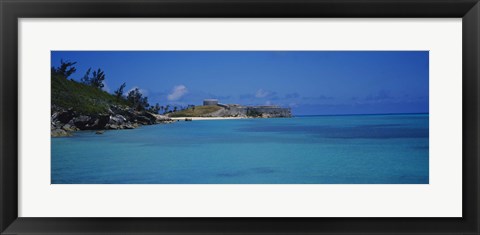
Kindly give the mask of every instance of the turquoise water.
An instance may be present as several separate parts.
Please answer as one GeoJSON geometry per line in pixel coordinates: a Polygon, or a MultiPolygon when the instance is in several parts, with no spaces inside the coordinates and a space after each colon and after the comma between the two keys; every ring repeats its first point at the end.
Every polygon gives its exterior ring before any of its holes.
{"type": "Polygon", "coordinates": [[[74,137],[60,138],[52,138],[51,179],[52,184],[429,184],[429,119],[428,114],[410,115],[315,116],[280,119],[253,119],[180,122],[162,125],[146,126],[131,130],[107,131],[101,136],[90,131],[76,132],[74,137]]]}

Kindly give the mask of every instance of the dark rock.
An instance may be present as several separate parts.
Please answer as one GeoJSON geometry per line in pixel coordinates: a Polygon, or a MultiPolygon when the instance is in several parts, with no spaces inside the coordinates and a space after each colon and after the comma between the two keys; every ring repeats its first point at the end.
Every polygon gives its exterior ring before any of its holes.
{"type": "Polygon", "coordinates": [[[76,117],[74,120],[74,125],[81,130],[98,130],[105,129],[106,124],[108,123],[110,119],[110,115],[101,115],[93,117],[82,115],[83,116],[76,117]]]}
{"type": "Polygon", "coordinates": [[[131,129],[137,128],[141,125],[149,125],[161,123],[170,123],[174,121],[168,117],[143,111],[135,111],[134,109],[124,106],[110,105],[107,114],[85,115],[80,115],[72,109],[65,110],[64,108],[55,106],[51,108],[51,126],[52,136],[61,136],[77,130],[108,130],[131,129]]]}
{"type": "Polygon", "coordinates": [[[163,115],[155,114],[151,114],[154,118],[155,116],[155,123],[158,124],[172,123],[174,120],[167,116],[163,115]]]}
{"type": "Polygon", "coordinates": [[[55,121],[54,123],[55,129],[60,129],[63,125],[64,124],[59,121],[55,121]]]}
{"type": "Polygon", "coordinates": [[[135,119],[136,115],[134,110],[130,108],[121,107],[114,105],[113,104],[110,108],[111,111],[116,114],[123,116],[126,120],[127,121],[132,121],[135,119]]]}
{"type": "Polygon", "coordinates": [[[61,137],[70,136],[72,135],[68,132],[62,129],[55,129],[51,131],[51,136],[54,137],[61,137]]]}
{"type": "Polygon", "coordinates": [[[69,124],[65,124],[62,128],[63,130],[68,131],[74,131],[76,130],[75,126],[73,126],[69,124]]]}
{"type": "Polygon", "coordinates": [[[75,126],[81,130],[84,130],[88,128],[88,125],[91,121],[91,117],[82,115],[78,117],[75,117],[73,121],[75,126]]]}
{"type": "Polygon", "coordinates": [[[57,119],[59,113],[58,112],[54,112],[51,116],[51,122],[54,123],[57,119]]]}
{"type": "Polygon", "coordinates": [[[94,127],[96,129],[105,129],[105,127],[110,119],[110,115],[99,115],[97,121],[98,119],[98,121],[94,127]]]}
{"type": "Polygon", "coordinates": [[[143,112],[142,115],[150,120],[150,121],[153,125],[157,119],[158,118],[154,115],[148,112],[143,112]]]}
{"type": "Polygon", "coordinates": [[[106,129],[110,129],[114,130],[119,129],[119,126],[115,124],[107,124],[106,127],[106,129]]]}
{"type": "Polygon", "coordinates": [[[104,133],[106,131],[100,130],[98,131],[96,131],[95,134],[99,135],[104,133]]]}
{"type": "Polygon", "coordinates": [[[105,129],[106,124],[108,123],[110,119],[110,115],[100,115],[94,118],[94,122],[90,125],[89,126],[90,129],[97,130],[105,129]]]}
{"type": "Polygon", "coordinates": [[[119,114],[117,114],[113,116],[110,116],[109,122],[107,123],[112,124],[120,125],[126,122],[128,120],[125,117],[119,114]]]}
{"type": "Polygon", "coordinates": [[[155,123],[155,119],[153,120],[148,117],[144,115],[140,116],[137,116],[136,118],[136,122],[137,122],[143,125],[150,125],[155,123]]]}
{"type": "Polygon", "coordinates": [[[128,121],[133,122],[137,121],[136,120],[137,115],[132,111],[129,111],[127,112],[123,114],[122,114],[127,120],[128,121]]]}
{"type": "Polygon", "coordinates": [[[56,116],[56,120],[57,120],[63,123],[67,123],[74,118],[74,113],[72,109],[67,110],[69,111],[63,111],[59,112],[56,116]]]}

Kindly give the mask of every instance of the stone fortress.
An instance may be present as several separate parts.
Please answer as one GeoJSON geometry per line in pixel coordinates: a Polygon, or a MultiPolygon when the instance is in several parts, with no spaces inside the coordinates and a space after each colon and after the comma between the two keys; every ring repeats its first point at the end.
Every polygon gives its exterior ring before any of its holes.
{"type": "Polygon", "coordinates": [[[208,115],[210,116],[237,117],[262,117],[266,118],[281,117],[292,117],[291,108],[283,108],[279,106],[274,105],[262,106],[246,106],[235,104],[225,104],[219,103],[218,99],[206,99],[202,102],[204,106],[218,106],[223,108],[208,115]]]}

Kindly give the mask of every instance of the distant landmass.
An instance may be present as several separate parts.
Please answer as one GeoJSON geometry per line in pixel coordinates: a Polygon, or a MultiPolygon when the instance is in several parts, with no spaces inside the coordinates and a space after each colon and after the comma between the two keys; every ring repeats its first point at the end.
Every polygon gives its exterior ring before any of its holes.
{"type": "Polygon", "coordinates": [[[273,105],[267,106],[247,106],[236,104],[225,104],[219,103],[218,99],[205,99],[203,102],[203,106],[193,106],[183,110],[167,114],[170,117],[241,117],[246,118],[250,117],[255,118],[287,118],[292,116],[290,108],[284,108],[277,106],[273,105]]]}

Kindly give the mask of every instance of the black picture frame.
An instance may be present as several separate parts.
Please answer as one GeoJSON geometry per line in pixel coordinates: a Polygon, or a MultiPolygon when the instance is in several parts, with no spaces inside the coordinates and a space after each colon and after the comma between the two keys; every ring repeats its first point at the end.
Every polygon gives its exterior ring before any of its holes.
{"type": "Polygon", "coordinates": [[[1,93],[0,98],[0,150],[1,173],[0,178],[0,230],[2,234],[69,234],[73,233],[106,234],[187,234],[194,233],[255,234],[272,233],[303,234],[367,234],[372,233],[389,234],[480,234],[479,213],[479,123],[479,80],[480,6],[477,0],[260,0],[256,1],[248,0],[145,0],[141,1],[129,0],[110,1],[78,0],[0,0],[1,23],[0,34],[1,39],[0,80],[1,93]],[[291,17],[350,17],[451,18],[462,18],[463,62],[462,94],[463,102],[463,157],[463,218],[457,218],[32,218],[18,217],[18,83],[18,18],[49,18],[51,17],[82,18],[160,17],[291,17]]]}

